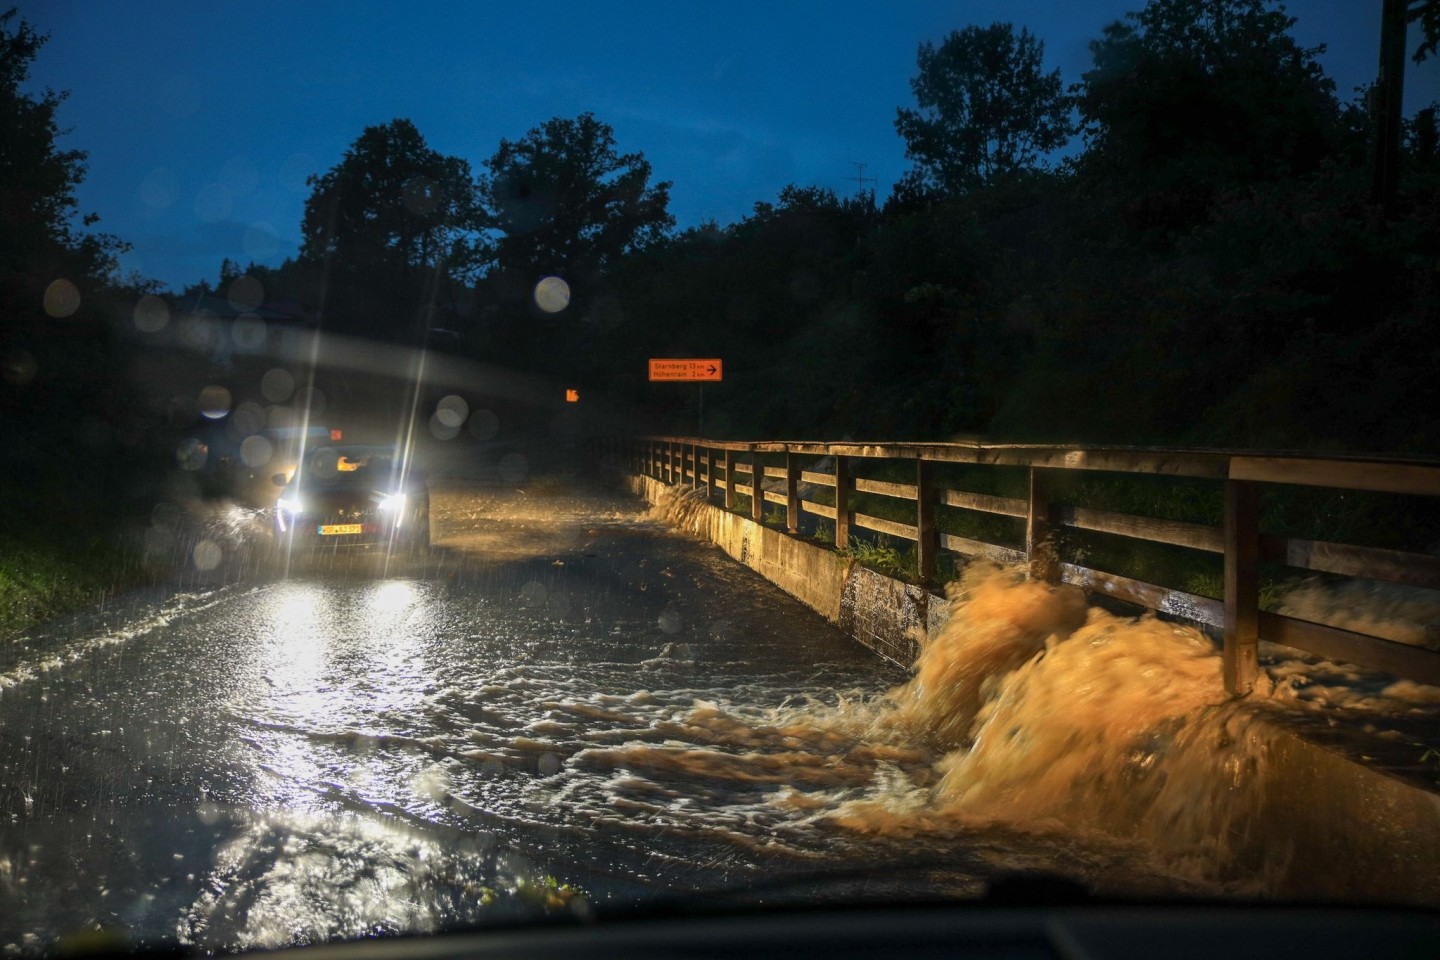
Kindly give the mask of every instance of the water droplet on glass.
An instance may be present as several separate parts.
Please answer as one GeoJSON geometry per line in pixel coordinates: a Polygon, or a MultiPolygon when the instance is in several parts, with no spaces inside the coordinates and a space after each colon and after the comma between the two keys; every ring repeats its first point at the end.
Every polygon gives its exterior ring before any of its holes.
{"type": "Polygon", "coordinates": [[[232,281],[226,293],[229,304],[238,311],[250,311],[256,309],[263,302],[264,296],[263,286],[259,280],[249,275],[243,275],[232,281]]]}
{"type": "Polygon", "coordinates": [[[245,401],[236,406],[230,418],[230,423],[237,437],[242,439],[260,432],[265,426],[266,415],[264,409],[258,404],[252,401],[245,401]]]}
{"type": "Polygon", "coordinates": [[[267,329],[265,322],[252,314],[246,314],[236,319],[232,327],[231,336],[236,345],[245,351],[256,351],[264,345],[267,329]]]}
{"type": "Polygon", "coordinates": [[[195,438],[186,438],[179,443],[176,450],[177,462],[182,469],[189,471],[196,471],[203,467],[208,457],[208,447],[201,441],[195,438]]]}
{"type": "Polygon", "coordinates": [[[657,621],[661,630],[668,634],[674,634],[680,631],[683,625],[683,619],[677,608],[667,607],[660,614],[657,621]]]}
{"type": "Polygon", "coordinates": [[[457,428],[463,424],[468,414],[468,405],[462,397],[451,394],[441,399],[437,404],[436,417],[444,426],[457,428]]]}
{"type": "Polygon", "coordinates": [[[429,431],[438,440],[447,441],[452,439],[459,434],[459,425],[451,426],[444,423],[441,418],[438,410],[429,420],[429,431]]]}
{"type": "Polygon", "coordinates": [[[161,167],[153,170],[142,180],[139,190],[139,199],[143,205],[154,210],[162,210],[174,205],[179,198],[181,187],[178,177],[169,169],[161,167]]]}
{"type": "Polygon", "coordinates": [[[214,569],[220,564],[223,554],[221,547],[209,539],[198,541],[192,551],[192,557],[195,567],[202,571],[209,571],[214,569]]]}
{"type": "Polygon", "coordinates": [[[524,480],[528,473],[528,460],[521,454],[513,452],[504,455],[499,462],[498,468],[501,478],[507,482],[514,483],[524,480]]]}
{"type": "Polygon", "coordinates": [[[203,222],[213,223],[223,220],[228,217],[233,207],[234,198],[227,188],[217,183],[208,183],[201,187],[196,196],[194,203],[194,211],[197,218],[203,222]]]}
{"type": "Polygon", "coordinates": [[[254,191],[259,186],[259,174],[255,165],[247,156],[236,156],[227,161],[220,170],[219,181],[233,196],[242,197],[254,191]]]}
{"type": "Polygon", "coordinates": [[[498,434],[500,425],[498,416],[494,412],[488,410],[477,410],[470,416],[468,425],[469,431],[476,440],[484,441],[492,439],[498,434]]]}
{"type": "Polygon", "coordinates": [[[279,252],[280,242],[276,230],[268,223],[259,222],[252,225],[247,229],[242,239],[242,248],[249,259],[262,262],[271,259],[279,252]]]}
{"type": "Polygon", "coordinates": [[[240,450],[242,461],[251,468],[259,468],[268,463],[273,454],[273,447],[269,439],[257,434],[245,438],[242,442],[240,450]]]}
{"type": "Polygon", "coordinates": [[[198,399],[199,410],[203,416],[209,419],[219,419],[225,416],[230,411],[232,397],[230,391],[224,386],[211,384],[201,390],[198,399]]]}
{"type": "Polygon", "coordinates": [[[0,372],[7,383],[18,386],[28,383],[34,378],[38,370],[38,365],[34,357],[27,351],[21,348],[11,348],[0,356],[0,372]]]}
{"type": "Polygon", "coordinates": [[[283,368],[273,368],[264,374],[261,381],[261,391],[264,398],[274,403],[281,403],[289,399],[293,392],[295,383],[292,375],[283,368]]]}
{"type": "Polygon", "coordinates": [[[142,332],[149,333],[158,332],[168,325],[170,317],[169,305],[161,298],[153,295],[145,295],[140,298],[134,310],[133,321],[136,328],[142,332]]]}
{"type": "Polygon", "coordinates": [[[530,581],[521,588],[520,594],[522,602],[528,607],[537,607],[544,603],[548,595],[548,591],[544,584],[537,581],[530,581]]]}
{"type": "Polygon", "coordinates": [[[65,318],[74,314],[79,309],[81,297],[77,287],[69,280],[61,278],[52,282],[47,288],[43,297],[44,310],[51,318],[65,318]]]}
{"type": "Polygon", "coordinates": [[[569,304],[571,295],[570,288],[567,282],[558,276],[548,276],[541,279],[537,284],[534,291],[535,302],[540,309],[547,313],[558,313],[566,309],[569,304]]]}
{"type": "Polygon", "coordinates": [[[549,776],[553,775],[559,771],[561,766],[560,758],[556,754],[547,752],[540,757],[537,763],[537,770],[541,776],[549,776]]]}

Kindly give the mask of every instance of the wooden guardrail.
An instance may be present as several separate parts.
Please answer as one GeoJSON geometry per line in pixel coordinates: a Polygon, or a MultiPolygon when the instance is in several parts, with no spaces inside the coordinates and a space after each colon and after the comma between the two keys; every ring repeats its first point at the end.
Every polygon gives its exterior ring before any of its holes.
{"type": "Polygon", "coordinates": [[[1033,576],[1078,584],[1086,589],[1221,629],[1225,684],[1230,693],[1247,694],[1257,678],[1260,638],[1325,657],[1365,665],[1424,683],[1440,685],[1440,652],[1260,609],[1260,563],[1267,560],[1307,570],[1394,582],[1440,590],[1440,556],[1266,534],[1260,530],[1260,491],[1265,484],[1289,484],[1408,495],[1440,496],[1440,463],[1359,457],[1320,457],[1198,450],[953,443],[737,442],[685,437],[640,437],[597,440],[600,450],[620,465],[671,484],[686,483],[723,491],[725,508],[735,510],[736,494],[748,494],[752,518],[762,521],[766,502],[784,505],[788,531],[798,533],[802,511],[834,521],[834,546],[846,550],[857,527],[916,543],[919,579],[933,582],[941,551],[1028,564],[1033,576]],[[1064,470],[1208,479],[1223,484],[1223,523],[1219,527],[1051,503],[1052,480],[1064,470]],[[1099,532],[1223,555],[1223,601],[1060,560],[1051,535],[1061,528],[1099,532]],[[948,463],[1028,468],[1028,495],[1022,498],[1001,497],[942,487],[936,482],[936,465],[948,463]],[[1019,549],[944,533],[937,527],[937,508],[943,507],[1023,519],[1024,547],[1019,549]],[[913,524],[857,513],[850,501],[857,492],[913,503],[913,524]],[[859,461],[913,461],[914,483],[867,479],[854,475],[859,461]],[[833,507],[801,496],[804,484],[834,489],[833,507]],[[834,458],[830,473],[803,469],[804,457],[834,458]],[[765,458],[784,456],[784,467],[765,465],[765,458]],[[764,488],[765,478],[782,481],[780,491],[764,488]]]}

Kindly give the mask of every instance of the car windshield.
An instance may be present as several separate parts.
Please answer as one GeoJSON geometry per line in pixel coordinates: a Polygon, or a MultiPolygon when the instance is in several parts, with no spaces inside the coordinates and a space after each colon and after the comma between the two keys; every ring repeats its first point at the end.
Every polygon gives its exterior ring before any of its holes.
{"type": "Polygon", "coordinates": [[[0,1],[0,957],[175,946],[222,953],[516,924],[792,904],[1217,901],[1440,908],[1440,0],[992,0],[874,3],[206,4],[0,1]]]}

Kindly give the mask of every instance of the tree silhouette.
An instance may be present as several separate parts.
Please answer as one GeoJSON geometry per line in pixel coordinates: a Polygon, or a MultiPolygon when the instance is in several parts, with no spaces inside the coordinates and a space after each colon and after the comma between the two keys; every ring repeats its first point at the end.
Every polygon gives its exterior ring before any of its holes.
{"type": "Polygon", "coordinates": [[[668,209],[670,182],[650,184],[651,168],[641,153],[618,154],[612,128],[587,112],[574,119],[554,118],[535,128],[518,141],[502,140],[495,154],[485,164],[490,174],[480,188],[493,238],[493,253],[496,266],[531,280],[543,274],[561,274],[573,287],[589,285],[595,275],[623,254],[657,240],[675,225],[668,209]]]}
{"type": "Polygon", "coordinates": [[[1011,23],[995,23],[988,27],[971,26],[950,33],[938,47],[922,42],[917,55],[918,74],[910,83],[920,110],[898,109],[895,127],[906,143],[906,156],[917,163],[905,191],[916,186],[955,192],[973,189],[1037,165],[1042,154],[1063,146],[1070,135],[1069,111],[1058,69],[1046,74],[1042,68],[1044,45],[1023,28],[1017,33],[1011,23]]]}

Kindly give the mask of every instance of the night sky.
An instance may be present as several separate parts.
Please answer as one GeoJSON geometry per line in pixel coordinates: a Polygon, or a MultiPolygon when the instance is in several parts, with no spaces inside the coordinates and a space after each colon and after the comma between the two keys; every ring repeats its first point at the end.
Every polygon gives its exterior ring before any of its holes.
{"type": "MultiPolygon", "coordinates": [[[[502,138],[515,139],[551,116],[573,116],[588,110],[614,127],[621,151],[643,151],[659,179],[674,181],[671,208],[682,228],[710,218],[732,223],[791,182],[855,191],[853,160],[866,162],[882,198],[908,165],[893,126],[896,107],[913,105],[909,88],[918,44],[965,25],[1007,20],[1029,27],[1046,45],[1046,63],[1071,83],[1090,65],[1087,43],[1141,0],[1085,4],[1044,0],[887,3],[479,3],[409,6],[353,2],[121,3],[50,0],[20,5],[20,16],[51,36],[32,72],[32,87],[71,91],[60,115],[65,146],[89,151],[89,175],[79,191],[81,210],[100,214],[100,226],[135,245],[121,264],[178,289],[202,278],[214,279],[222,257],[275,265],[297,249],[307,176],[330,168],[365,126],[408,116],[436,150],[468,159],[477,172],[502,138]]],[[[1298,0],[1287,5],[1301,43],[1329,45],[1321,60],[1344,98],[1376,74],[1380,0],[1298,0]]],[[[1407,60],[1406,113],[1440,96],[1440,60],[1417,66],[1407,60]]]]}

